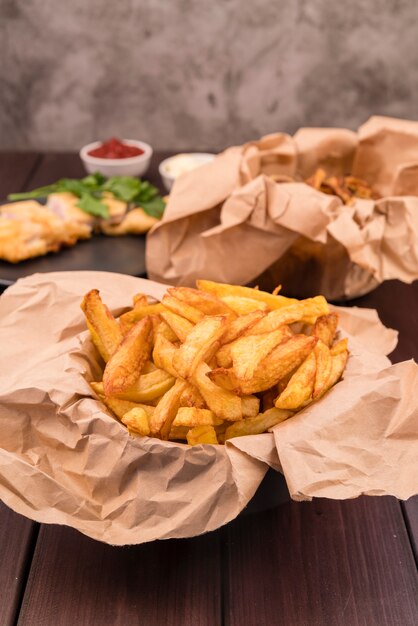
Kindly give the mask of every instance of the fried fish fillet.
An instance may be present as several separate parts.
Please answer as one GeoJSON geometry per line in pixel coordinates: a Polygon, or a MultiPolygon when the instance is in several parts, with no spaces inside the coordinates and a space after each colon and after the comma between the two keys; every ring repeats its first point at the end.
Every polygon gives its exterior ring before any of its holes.
{"type": "Polygon", "coordinates": [[[45,254],[52,251],[57,251],[62,245],[71,246],[78,240],[76,236],[67,230],[65,222],[50,212],[48,208],[33,200],[3,205],[0,209],[0,258],[14,263],[29,258],[45,254]]]}

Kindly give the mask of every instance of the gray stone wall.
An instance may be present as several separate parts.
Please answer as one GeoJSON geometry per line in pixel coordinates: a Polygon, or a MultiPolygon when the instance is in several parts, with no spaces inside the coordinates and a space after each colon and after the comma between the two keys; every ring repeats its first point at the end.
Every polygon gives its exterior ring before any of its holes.
{"type": "Polygon", "coordinates": [[[418,119],[418,2],[411,0],[113,0],[0,0],[0,148],[73,150],[88,142],[113,135],[143,139],[157,148],[215,150],[278,130],[292,132],[304,125],[356,127],[373,113],[418,119]]]}

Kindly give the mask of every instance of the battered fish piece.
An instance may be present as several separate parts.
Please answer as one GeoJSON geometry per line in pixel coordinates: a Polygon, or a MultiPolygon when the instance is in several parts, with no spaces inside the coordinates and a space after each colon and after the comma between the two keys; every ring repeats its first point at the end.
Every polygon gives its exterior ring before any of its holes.
{"type": "Polygon", "coordinates": [[[59,250],[63,246],[70,246],[75,244],[78,238],[77,234],[61,219],[54,214],[46,207],[33,200],[28,200],[4,205],[0,207],[0,258],[15,263],[36,256],[59,250]]]}
{"type": "Polygon", "coordinates": [[[143,234],[149,231],[153,225],[160,220],[149,215],[141,208],[135,208],[128,212],[122,221],[117,225],[113,225],[102,221],[100,225],[100,229],[104,234],[112,236],[119,236],[129,234],[143,234]]]}

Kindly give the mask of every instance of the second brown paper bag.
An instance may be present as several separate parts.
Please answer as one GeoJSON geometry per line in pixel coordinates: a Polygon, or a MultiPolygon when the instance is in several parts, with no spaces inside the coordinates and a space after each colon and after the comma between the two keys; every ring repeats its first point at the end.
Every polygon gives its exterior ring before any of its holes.
{"type": "Polygon", "coordinates": [[[388,118],[374,117],[361,127],[357,133],[343,129],[300,129],[293,137],[279,133],[224,151],[211,163],[179,178],[174,185],[163,220],[153,228],[147,239],[147,267],[150,278],[172,284],[193,286],[196,279],[200,277],[237,284],[258,284],[269,291],[281,282],[287,295],[305,297],[321,293],[331,300],[352,298],[366,293],[383,281],[396,278],[408,283],[418,278],[418,198],[412,193],[418,193],[418,123],[388,118]],[[319,192],[302,182],[275,182],[274,177],[289,177],[304,181],[318,166],[335,175],[351,173],[364,178],[384,197],[378,200],[357,199],[352,206],[344,205],[339,198],[319,192]]]}

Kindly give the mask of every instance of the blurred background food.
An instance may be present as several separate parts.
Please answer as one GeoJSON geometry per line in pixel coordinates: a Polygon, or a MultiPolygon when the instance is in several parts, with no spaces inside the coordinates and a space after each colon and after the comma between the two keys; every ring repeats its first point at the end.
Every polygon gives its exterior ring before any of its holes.
{"type": "Polygon", "coordinates": [[[210,162],[215,158],[215,154],[203,153],[185,153],[181,154],[178,154],[163,160],[159,165],[159,172],[165,187],[169,191],[170,191],[176,179],[181,175],[196,169],[200,166],[210,162]]]}
{"type": "Polygon", "coordinates": [[[93,174],[98,172],[105,176],[141,176],[145,174],[149,167],[153,151],[150,145],[139,140],[112,138],[103,142],[101,141],[93,142],[82,147],[79,154],[87,173],[93,174]]]}

